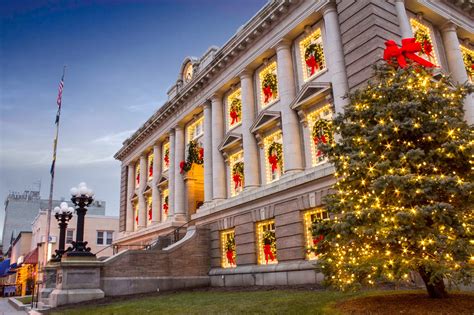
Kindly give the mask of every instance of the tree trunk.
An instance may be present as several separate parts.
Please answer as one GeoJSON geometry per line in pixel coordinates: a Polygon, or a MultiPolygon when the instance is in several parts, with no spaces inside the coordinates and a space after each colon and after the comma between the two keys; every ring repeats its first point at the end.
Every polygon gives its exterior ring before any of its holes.
{"type": "Polygon", "coordinates": [[[419,267],[419,273],[421,277],[425,284],[428,294],[430,298],[447,298],[448,296],[443,280],[444,279],[440,279],[436,280],[430,284],[430,281],[431,273],[426,271],[423,267],[419,267]]]}

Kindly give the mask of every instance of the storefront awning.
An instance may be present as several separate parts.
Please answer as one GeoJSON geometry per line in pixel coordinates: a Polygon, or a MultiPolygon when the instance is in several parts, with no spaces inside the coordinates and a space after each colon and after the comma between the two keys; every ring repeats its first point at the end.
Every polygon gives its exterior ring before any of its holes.
{"type": "Polygon", "coordinates": [[[35,249],[31,251],[26,255],[24,259],[23,264],[27,264],[36,265],[38,262],[38,248],[35,248],[35,249]]]}
{"type": "Polygon", "coordinates": [[[4,261],[0,262],[0,277],[3,277],[8,275],[7,272],[9,270],[10,266],[10,259],[5,259],[4,261]]]}

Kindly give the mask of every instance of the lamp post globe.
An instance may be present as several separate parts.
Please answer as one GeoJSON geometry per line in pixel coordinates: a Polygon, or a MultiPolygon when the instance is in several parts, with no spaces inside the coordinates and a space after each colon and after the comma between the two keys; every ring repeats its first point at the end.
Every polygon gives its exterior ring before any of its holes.
{"type": "Polygon", "coordinates": [[[66,230],[69,222],[72,218],[72,214],[74,210],[73,208],[68,206],[67,202],[62,202],[59,207],[54,207],[54,214],[59,226],[59,243],[58,248],[55,253],[51,259],[51,261],[56,262],[60,262],[62,257],[66,251],[65,248],[65,242],[66,230]]]}

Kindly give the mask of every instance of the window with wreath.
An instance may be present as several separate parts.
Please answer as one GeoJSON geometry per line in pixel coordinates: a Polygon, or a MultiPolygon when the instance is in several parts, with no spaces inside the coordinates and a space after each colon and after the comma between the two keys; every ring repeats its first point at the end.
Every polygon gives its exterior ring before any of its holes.
{"type": "Polygon", "coordinates": [[[135,167],[135,188],[138,188],[140,184],[141,177],[140,170],[140,165],[138,162],[135,167]]]}
{"type": "Polygon", "coordinates": [[[229,229],[231,230],[221,231],[220,235],[221,243],[221,264],[222,268],[227,268],[236,267],[236,255],[235,234],[234,229],[229,229]]]}
{"type": "Polygon", "coordinates": [[[463,58],[464,65],[470,82],[474,82],[474,50],[473,50],[461,45],[460,47],[463,58]]]}
{"type": "Polygon", "coordinates": [[[147,198],[147,217],[148,223],[152,223],[151,222],[153,218],[152,203],[152,198],[153,197],[149,196],[147,198]]]}
{"type": "Polygon", "coordinates": [[[310,139],[311,147],[312,165],[314,166],[325,161],[326,159],[320,148],[320,145],[331,144],[334,140],[332,129],[332,119],[333,113],[331,105],[328,104],[312,112],[307,116],[308,124],[310,128],[310,139]]]}
{"type": "Polygon", "coordinates": [[[266,178],[268,183],[272,182],[279,179],[282,175],[284,170],[283,167],[284,163],[283,152],[283,145],[282,134],[280,130],[264,138],[265,161],[266,169],[266,178]]]}
{"type": "Polygon", "coordinates": [[[154,158],[154,154],[152,153],[148,155],[147,166],[148,164],[148,181],[152,180],[153,178],[153,170],[154,158]]]}
{"type": "Polygon", "coordinates": [[[324,236],[319,234],[315,235],[313,233],[313,224],[314,224],[323,220],[329,219],[328,212],[321,208],[310,210],[304,213],[305,238],[306,240],[306,255],[307,259],[311,260],[316,259],[318,255],[317,252],[317,247],[320,242],[324,239],[324,236]]]}
{"type": "Polygon", "coordinates": [[[278,263],[277,258],[276,240],[275,229],[275,224],[274,220],[266,220],[268,221],[257,222],[257,238],[258,264],[274,264],[278,263]]]}
{"type": "Polygon", "coordinates": [[[170,146],[169,142],[167,142],[163,144],[162,151],[163,152],[162,157],[162,170],[165,171],[169,169],[170,161],[170,146]]]}
{"type": "Polygon", "coordinates": [[[241,90],[242,89],[238,88],[228,96],[227,100],[228,122],[228,128],[231,129],[241,124],[242,116],[242,109],[241,90]]]}
{"type": "Polygon", "coordinates": [[[134,213],[135,228],[139,227],[138,226],[139,220],[139,206],[137,201],[135,201],[133,205],[134,213]]]}
{"type": "Polygon", "coordinates": [[[260,90],[260,96],[261,106],[265,107],[273,103],[278,100],[279,96],[278,88],[277,71],[277,65],[276,61],[271,62],[262,69],[259,74],[260,90]]]}
{"type": "Polygon", "coordinates": [[[204,161],[204,148],[200,139],[203,134],[203,124],[205,118],[201,117],[190,125],[187,129],[187,135],[189,141],[186,148],[186,159],[180,162],[180,173],[184,174],[191,170],[193,164],[199,165],[203,165],[204,161]]]}
{"type": "Polygon", "coordinates": [[[436,56],[434,50],[434,43],[432,33],[430,27],[420,22],[419,20],[412,18],[410,21],[415,40],[415,41],[421,45],[421,51],[417,55],[429,61],[434,64],[438,64],[436,56]]]}
{"type": "Polygon", "coordinates": [[[325,59],[323,49],[323,45],[321,33],[321,29],[318,28],[301,41],[299,45],[300,51],[301,61],[303,72],[303,77],[305,82],[309,80],[325,69],[326,67],[325,59]]]}
{"type": "Polygon", "coordinates": [[[166,221],[167,217],[168,219],[169,211],[169,193],[168,189],[164,189],[162,192],[161,198],[162,210],[161,208],[162,214],[162,221],[166,221]]]}
{"type": "Polygon", "coordinates": [[[234,154],[229,157],[229,161],[231,176],[231,196],[235,196],[242,192],[244,185],[244,170],[243,151],[234,154]]]}

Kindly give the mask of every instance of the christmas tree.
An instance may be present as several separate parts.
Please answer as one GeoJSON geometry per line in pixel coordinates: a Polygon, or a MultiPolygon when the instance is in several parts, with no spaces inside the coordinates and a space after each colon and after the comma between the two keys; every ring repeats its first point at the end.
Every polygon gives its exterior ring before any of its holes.
{"type": "Polygon", "coordinates": [[[368,285],[374,285],[383,281],[409,281],[411,272],[418,272],[425,283],[429,296],[439,298],[447,296],[444,280],[454,283],[470,283],[474,261],[473,246],[473,225],[474,199],[473,195],[474,141],[474,129],[463,120],[462,102],[466,95],[473,92],[472,84],[456,85],[448,77],[434,78],[432,71],[414,63],[410,63],[404,69],[389,63],[376,67],[374,80],[365,88],[349,95],[350,103],[345,108],[344,113],[337,116],[333,124],[338,140],[331,145],[320,143],[320,147],[335,167],[338,180],[334,187],[334,193],[328,196],[326,205],[331,219],[313,224],[313,236],[324,235],[324,240],[319,242],[316,250],[328,283],[343,290],[368,285]]]}

